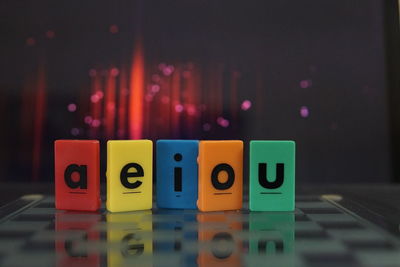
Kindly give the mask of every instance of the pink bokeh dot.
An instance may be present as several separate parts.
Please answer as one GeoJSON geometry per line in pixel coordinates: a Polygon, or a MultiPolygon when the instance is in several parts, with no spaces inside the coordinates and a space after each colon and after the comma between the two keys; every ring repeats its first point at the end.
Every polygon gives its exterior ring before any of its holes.
{"type": "Polygon", "coordinates": [[[112,68],[110,72],[111,72],[111,76],[115,77],[119,75],[119,69],[114,67],[115,68],[112,68]]]}
{"type": "Polygon", "coordinates": [[[99,90],[99,91],[96,92],[96,96],[97,94],[100,100],[101,99],[104,97],[104,93],[103,92],[99,90]]]}
{"type": "Polygon", "coordinates": [[[160,86],[157,84],[153,84],[151,87],[151,92],[156,93],[160,91],[160,86]]]}
{"type": "Polygon", "coordinates": [[[252,104],[250,100],[244,100],[241,105],[241,109],[245,111],[246,111],[251,108],[252,104]]]}
{"type": "Polygon", "coordinates": [[[91,124],[93,120],[91,116],[85,116],[84,121],[86,124],[91,124]]]}
{"type": "Polygon", "coordinates": [[[181,113],[183,110],[184,109],[182,105],[181,104],[177,104],[176,106],[175,104],[175,111],[179,113],[181,113]]]}
{"type": "Polygon", "coordinates": [[[308,107],[304,106],[303,105],[300,109],[300,113],[301,117],[306,118],[309,116],[309,111],[308,107]]]}
{"type": "Polygon", "coordinates": [[[72,128],[71,131],[71,135],[75,136],[79,135],[80,131],[78,128],[72,128]]]}
{"type": "Polygon", "coordinates": [[[93,103],[97,103],[100,99],[98,95],[97,94],[93,94],[91,97],[91,102],[93,103]]]}
{"type": "Polygon", "coordinates": [[[218,125],[220,125],[220,126],[225,128],[229,127],[230,123],[229,120],[226,119],[222,117],[218,117],[217,120],[218,125]]]}
{"type": "Polygon", "coordinates": [[[94,119],[91,124],[92,127],[99,127],[101,123],[100,120],[96,119],[94,119]]]}
{"type": "Polygon", "coordinates": [[[164,67],[162,71],[165,76],[169,76],[173,73],[174,69],[175,68],[171,65],[168,65],[170,66],[166,66],[165,69],[164,67]]]}
{"type": "Polygon", "coordinates": [[[77,108],[77,105],[73,103],[70,103],[67,107],[68,111],[71,112],[75,112],[77,108]]]}
{"type": "Polygon", "coordinates": [[[300,81],[300,87],[304,89],[308,88],[312,86],[312,80],[308,79],[309,80],[304,80],[300,81]]]}

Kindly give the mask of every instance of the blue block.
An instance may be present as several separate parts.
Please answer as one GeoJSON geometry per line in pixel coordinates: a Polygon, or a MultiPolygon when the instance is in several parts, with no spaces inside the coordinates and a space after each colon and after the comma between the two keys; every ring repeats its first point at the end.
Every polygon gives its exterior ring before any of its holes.
{"type": "Polygon", "coordinates": [[[157,208],[184,209],[197,209],[198,187],[198,168],[197,163],[199,140],[158,140],[156,147],[156,171],[157,175],[156,186],[157,208]]]}

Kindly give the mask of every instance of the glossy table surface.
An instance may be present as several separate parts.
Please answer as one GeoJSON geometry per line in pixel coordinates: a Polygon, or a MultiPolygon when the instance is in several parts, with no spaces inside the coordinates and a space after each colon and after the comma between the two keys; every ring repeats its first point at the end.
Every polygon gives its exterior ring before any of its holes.
{"type": "Polygon", "coordinates": [[[298,186],[296,197],[296,208],[294,212],[249,212],[246,193],[243,210],[239,211],[213,212],[200,212],[196,210],[171,210],[154,208],[150,210],[134,212],[112,213],[103,209],[91,213],[54,210],[54,189],[52,184],[0,184],[1,213],[0,234],[0,266],[25,266],[28,259],[31,266],[113,266],[136,264],[143,266],[259,266],[267,262],[275,266],[378,266],[397,266],[400,259],[400,232],[398,227],[400,220],[400,187],[394,185],[298,186]],[[39,195],[23,198],[5,205],[25,194],[44,194],[44,198],[39,195]],[[32,202],[28,208],[22,208],[24,200],[32,202]]]}

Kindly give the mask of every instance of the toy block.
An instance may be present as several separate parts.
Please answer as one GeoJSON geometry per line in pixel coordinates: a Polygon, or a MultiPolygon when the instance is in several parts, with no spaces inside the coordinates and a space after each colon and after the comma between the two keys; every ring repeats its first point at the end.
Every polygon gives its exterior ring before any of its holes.
{"type": "Polygon", "coordinates": [[[152,224],[152,210],[144,210],[142,211],[138,211],[115,213],[109,213],[106,215],[107,225],[107,241],[109,245],[107,253],[108,266],[128,266],[132,265],[145,266],[153,266],[152,260],[153,246],[153,242],[152,233],[153,229],[152,224]]]}
{"type": "Polygon", "coordinates": [[[200,141],[199,146],[199,155],[198,160],[199,170],[198,201],[197,203],[199,210],[204,211],[237,210],[242,208],[243,180],[243,142],[238,140],[232,140],[230,141],[200,141]]]}
{"type": "Polygon", "coordinates": [[[295,141],[250,141],[250,160],[249,195],[249,207],[251,211],[293,211],[295,200],[295,141]]]}
{"type": "Polygon", "coordinates": [[[96,140],[55,140],[55,203],[56,209],[69,210],[94,211],[98,210],[101,204],[100,195],[100,179],[99,174],[100,170],[99,149],[99,142],[96,140]]]}
{"type": "Polygon", "coordinates": [[[158,140],[156,148],[156,174],[157,172],[156,188],[157,204],[158,208],[183,209],[197,209],[196,203],[198,196],[198,169],[197,165],[198,147],[199,142],[196,140],[158,140]]]}
{"type": "Polygon", "coordinates": [[[112,140],[107,142],[107,195],[106,206],[109,211],[113,212],[130,211],[152,209],[152,188],[153,184],[152,173],[152,159],[153,149],[151,140],[112,140]]]}

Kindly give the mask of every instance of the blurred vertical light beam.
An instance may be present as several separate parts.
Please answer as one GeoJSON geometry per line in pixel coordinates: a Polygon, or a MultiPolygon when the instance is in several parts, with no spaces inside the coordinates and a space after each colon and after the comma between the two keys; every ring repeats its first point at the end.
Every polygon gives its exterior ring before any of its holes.
{"type": "Polygon", "coordinates": [[[116,102],[115,98],[116,98],[115,92],[116,88],[116,77],[118,73],[119,72],[117,68],[111,68],[107,73],[107,78],[105,92],[105,130],[107,138],[112,139],[114,138],[115,120],[116,106],[116,102]]]}
{"type": "Polygon", "coordinates": [[[144,78],[144,55],[142,39],[138,38],[135,43],[132,62],[129,91],[130,89],[129,102],[129,121],[130,139],[138,139],[142,138],[143,124],[143,112],[144,90],[145,83],[144,78]]]}
{"type": "Polygon", "coordinates": [[[41,155],[42,137],[43,133],[44,119],[46,107],[46,75],[44,65],[43,63],[39,65],[38,72],[37,84],[35,102],[35,110],[33,140],[33,152],[32,173],[32,177],[33,181],[37,181],[39,179],[40,163],[41,155]]]}
{"type": "Polygon", "coordinates": [[[180,70],[178,67],[177,70],[172,74],[171,89],[170,94],[171,92],[170,106],[169,104],[171,117],[172,135],[174,138],[178,138],[180,134],[180,120],[181,114],[175,111],[175,105],[179,104],[181,102],[180,98],[180,94],[181,76],[180,70]]]}
{"type": "Polygon", "coordinates": [[[99,134],[99,130],[101,122],[102,104],[101,106],[103,95],[101,78],[99,73],[96,73],[91,79],[91,88],[92,94],[90,98],[91,102],[91,116],[93,120],[92,119],[90,130],[90,137],[93,138],[98,138],[99,134]]]}
{"type": "Polygon", "coordinates": [[[126,138],[126,128],[127,122],[126,117],[127,119],[126,113],[128,92],[127,77],[126,71],[125,67],[122,67],[119,79],[120,83],[119,84],[119,98],[118,119],[118,138],[122,139],[126,138]]]}
{"type": "Polygon", "coordinates": [[[145,70],[144,53],[142,29],[142,22],[144,11],[144,4],[142,0],[137,0],[135,3],[135,10],[134,19],[135,29],[134,48],[131,66],[130,74],[129,91],[130,91],[129,98],[129,137],[132,139],[138,139],[142,138],[143,132],[143,118],[144,98],[145,76],[145,70]]]}

